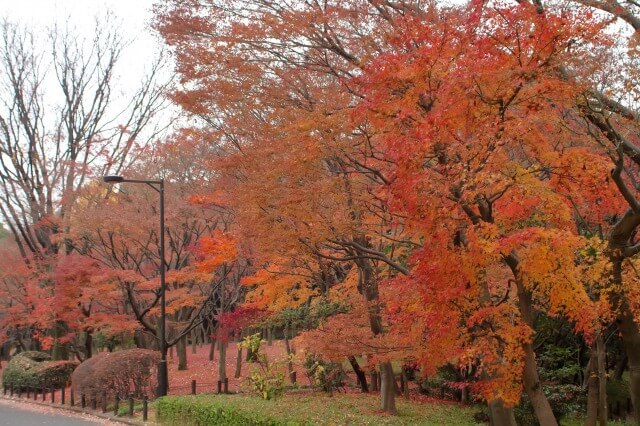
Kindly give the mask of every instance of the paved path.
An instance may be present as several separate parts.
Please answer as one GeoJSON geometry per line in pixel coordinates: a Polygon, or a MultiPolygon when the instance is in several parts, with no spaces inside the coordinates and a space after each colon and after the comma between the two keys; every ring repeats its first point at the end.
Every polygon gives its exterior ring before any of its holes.
{"type": "Polygon", "coordinates": [[[62,410],[5,400],[0,400],[0,426],[38,426],[42,425],[51,426],[92,426],[110,424],[116,424],[106,422],[101,419],[95,419],[88,416],[72,413],[68,413],[62,410]]]}

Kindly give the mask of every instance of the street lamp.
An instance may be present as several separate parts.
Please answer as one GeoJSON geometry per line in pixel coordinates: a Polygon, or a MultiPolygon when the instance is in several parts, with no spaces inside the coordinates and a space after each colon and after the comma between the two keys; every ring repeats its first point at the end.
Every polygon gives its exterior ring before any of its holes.
{"type": "Polygon", "coordinates": [[[166,334],[166,314],[165,309],[166,305],[165,296],[166,289],[165,276],[165,246],[164,201],[164,180],[148,180],[126,179],[121,176],[110,175],[102,177],[105,183],[141,183],[146,184],[159,193],[160,201],[160,299],[160,322],[158,331],[160,343],[161,359],[158,368],[158,396],[166,396],[168,391],[167,347],[166,334]]]}

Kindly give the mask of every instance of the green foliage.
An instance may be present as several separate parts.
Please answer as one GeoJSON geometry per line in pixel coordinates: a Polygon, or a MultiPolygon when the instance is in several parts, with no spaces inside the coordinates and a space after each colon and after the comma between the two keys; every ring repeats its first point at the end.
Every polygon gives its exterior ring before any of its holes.
{"type": "Polygon", "coordinates": [[[321,322],[334,315],[348,312],[349,306],[344,302],[338,302],[330,301],[325,298],[320,298],[312,305],[303,305],[296,308],[291,308],[282,310],[268,320],[269,325],[280,327],[294,327],[298,329],[314,329],[318,327],[321,322]]]}
{"type": "Polygon", "coordinates": [[[258,354],[260,349],[263,342],[260,333],[258,333],[248,336],[247,335],[239,345],[242,347],[255,354],[258,354]]]}
{"type": "Polygon", "coordinates": [[[337,398],[324,397],[316,392],[292,395],[287,394],[275,400],[267,401],[255,396],[241,395],[206,395],[165,397],[158,400],[156,413],[159,423],[163,425],[297,425],[314,425],[326,426],[330,425],[423,426],[449,425],[466,426],[481,424],[473,420],[473,408],[460,406],[453,404],[422,404],[401,399],[397,401],[399,416],[380,415],[376,396],[364,394],[344,394],[337,398]]]}
{"type": "Polygon", "coordinates": [[[255,359],[259,366],[252,371],[247,379],[252,390],[262,398],[268,400],[279,397],[283,393],[285,385],[285,375],[284,371],[287,360],[279,362],[271,362],[264,353],[259,352],[262,342],[259,333],[245,337],[240,345],[255,355],[255,359]]]}
{"type": "Polygon", "coordinates": [[[344,387],[346,376],[341,364],[324,360],[317,354],[310,353],[305,357],[304,365],[307,375],[314,385],[328,393],[332,393],[333,391],[344,387]]]}
{"type": "Polygon", "coordinates": [[[3,387],[7,388],[12,386],[16,389],[23,389],[30,388],[34,389],[49,388],[53,387],[60,388],[66,385],[69,381],[71,374],[78,365],[78,363],[73,361],[52,361],[49,355],[43,352],[31,351],[23,352],[13,357],[4,370],[2,379],[3,387]]]}
{"type": "Polygon", "coordinates": [[[573,383],[574,379],[582,373],[582,369],[578,361],[579,346],[571,346],[563,347],[550,344],[544,346],[537,358],[539,364],[541,365],[540,372],[541,377],[546,381],[550,381],[560,383],[573,383]]]}
{"type": "MultiPolygon", "coordinates": [[[[543,390],[551,406],[553,412],[557,420],[561,420],[570,416],[573,416],[582,412],[586,406],[586,391],[579,386],[573,385],[543,385],[543,390]]],[[[530,401],[526,394],[523,394],[522,401],[514,410],[518,424],[529,425],[539,425],[535,415],[530,401]]]]}
{"type": "Polygon", "coordinates": [[[626,404],[627,399],[630,398],[630,390],[628,381],[624,380],[618,380],[608,379],[607,382],[607,398],[609,403],[614,404],[618,402],[622,404],[626,404]]]}
{"type": "Polygon", "coordinates": [[[455,368],[450,366],[440,367],[435,375],[423,379],[418,382],[421,393],[441,397],[443,388],[445,391],[445,396],[453,397],[453,391],[449,385],[450,382],[456,382],[460,381],[460,377],[455,368]]]}

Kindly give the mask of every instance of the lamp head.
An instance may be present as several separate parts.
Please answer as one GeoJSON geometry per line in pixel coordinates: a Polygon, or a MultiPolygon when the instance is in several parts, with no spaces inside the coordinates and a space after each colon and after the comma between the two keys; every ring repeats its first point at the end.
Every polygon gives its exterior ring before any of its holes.
{"type": "Polygon", "coordinates": [[[103,181],[106,183],[119,183],[124,181],[124,178],[121,176],[113,175],[103,176],[103,181]]]}

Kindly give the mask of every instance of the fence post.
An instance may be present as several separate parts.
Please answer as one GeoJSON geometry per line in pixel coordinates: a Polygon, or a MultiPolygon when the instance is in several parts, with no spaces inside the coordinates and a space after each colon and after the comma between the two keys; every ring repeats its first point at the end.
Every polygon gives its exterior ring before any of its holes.
{"type": "Polygon", "coordinates": [[[148,415],[148,400],[146,395],[144,395],[143,398],[143,421],[147,421],[148,415]]]}
{"type": "Polygon", "coordinates": [[[107,396],[106,391],[102,391],[102,399],[101,403],[102,413],[106,413],[107,409],[107,396]]]}
{"type": "Polygon", "coordinates": [[[134,397],[133,393],[130,393],[129,396],[129,416],[133,417],[134,407],[134,397]]]}
{"type": "Polygon", "coordinates": [[[51,390],[51,404],[54,404],[55,400],[55,387],[52,387],[51,390]]]}
{"type": "Polygon", "coordinates": [[[228,388],[228,378],[225,378],[224,381],[224,393],[227,394],[229,393],[228,388]]]}
{"type": "Polygon", "coordinates": [[[82,394],[81,395],[81,408],[83,408],[83,410],[86,406],[86,397],[84,393],[82,394]]]}
{"type": "Polygon", "coordinates": [[[64,385],[61,389],[61,405],[64,405],[65,403],[65,389],[64,385]]]}
{"type": "Polygon", "coordinates": [[[191,383],[191,394],[194,395],[196,394],[196,380],[192,380],[191,383]]]}
{"type": "Polygon", "coordinates": [[[223,381],[219,380],[217,382],[217,393],[220,394],[222,390],[222,382],[223,381]]]}
{"type": "Polygon", "coordinates": [[[115,404],[114,411],[114,416],[118,416],[119,406],[120,399],[118,394],[116,394],[115,397],[114,406],[115,404]]]}

